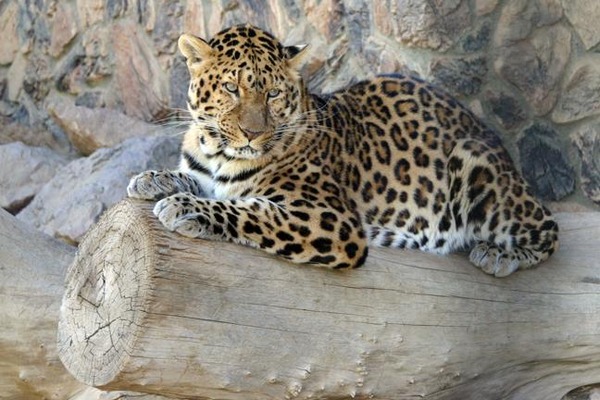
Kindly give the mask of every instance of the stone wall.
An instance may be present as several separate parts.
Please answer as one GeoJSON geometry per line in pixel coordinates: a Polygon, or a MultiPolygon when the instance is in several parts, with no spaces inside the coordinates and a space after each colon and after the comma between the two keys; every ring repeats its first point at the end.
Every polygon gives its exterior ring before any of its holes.
{"type": "MultiPolygon", "coordinates": [[[[600,8],[595,0],[383,0],[372,2],[361,0],[202,0],[0,0],[0,25],[3,34],[0,43],[0,145],[18,140],[29,146],[41,146],[60,154],[52,159],[53,176],[58,179],[58,170],[74,162],[92,162],[88,156],[101,147],[113,147],[129,137],[157,131],[150,123],[162,123],[185,108],[185,95],[188,78],[183,59],[176,52],[176,40],[183,31],[207,38],[228,25],[247,22],[266,28],[289,44],[310,43],[313,57],[304,70],[313,91],[327,92],[373,74],[398,71],[418,74],[444,87],[468,105],[498,131],[537,193],[555,208],[600,209],[600,23],[600,8]]],[[[16,213],[33,198],[23,213],[43,228],[48,222],[39,222],[49,199],[42,197],[44,186],[40,186],[1,205],[16,213]]],[[[93,218],[119,196],[99,199],[103,190],[96,191],[94,212],[86,211],[85,215],[93,218]]],[[[0,146],[0,157],[20,157],[12,152],[33,153],[13,147],[0,146]]],[[[70,167],[70,179],[77,179],[77,168],[70,167]]],[[[16,168],[2,162],[0,168],[16,168]]]]}

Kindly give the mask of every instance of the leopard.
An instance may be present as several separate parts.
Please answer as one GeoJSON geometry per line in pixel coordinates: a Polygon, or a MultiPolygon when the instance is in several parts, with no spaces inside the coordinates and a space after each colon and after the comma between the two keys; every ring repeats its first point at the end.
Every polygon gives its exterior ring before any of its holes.
{"type": "Polygon", "coordinates": [[[500,278],[540,264],[558,249],[558,226],[548,208],[538,200],[517,169],[496,131],[444,90],[413,74],[382,74],[353,83],[344,88],[325,94],[310,93],[302,72],[310,57],[307,45],[285,45],[266,30],[247,24],[229,27],[206,40],[184,32],[177,41],[190,75],[187,99],[189,122],[182,139],[180,163],[177,169],[149,170],[132,177],[127,188],[128,197],[156,202],[152,211],[165,228],[190,238],[227,241],[259,249],[293,263],[340,269],[356,268],[364,265],[370,246],[415,249],[442,255],[465,250],[471,263],[486,273],[500,278]]]}

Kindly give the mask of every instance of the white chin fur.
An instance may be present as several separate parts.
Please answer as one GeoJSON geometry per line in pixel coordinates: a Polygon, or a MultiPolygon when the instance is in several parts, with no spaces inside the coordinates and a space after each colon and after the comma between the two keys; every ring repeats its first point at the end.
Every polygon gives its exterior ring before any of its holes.
{"type": "Polygon", "coordinates": [[[241,149],[237,149],[228,147],[224,151],[225,155],[235,158],[244,159],[255,159],[260,157],[262,153],[258,151],[251,149],[245,148],[241,149]]]}

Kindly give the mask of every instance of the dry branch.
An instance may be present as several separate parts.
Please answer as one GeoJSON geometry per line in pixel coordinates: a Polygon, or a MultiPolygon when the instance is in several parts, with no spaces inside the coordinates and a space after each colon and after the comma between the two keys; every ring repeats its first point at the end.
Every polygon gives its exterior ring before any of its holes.
{"type": "Polygon", "coordinates": [[[442,257],[416,252],[374,248],[364,268],[344,273],[288,264],[255,250],[227,243],[192,240],[165,231],[151,214],[152,204],[127,200],[108,211],[84,239],[69,272],[59,326],[59,356],[71,373],[83,382],[106,389],[127,390],[191,398],[248,399],[316,398],[439,399],[559,399],[572,388],[600,381],[600,257],[598,250],[600,213],[560,214],[562,250],[540,268],[500,279],[487,276],[470,265],[463,254],[442,257]]]}

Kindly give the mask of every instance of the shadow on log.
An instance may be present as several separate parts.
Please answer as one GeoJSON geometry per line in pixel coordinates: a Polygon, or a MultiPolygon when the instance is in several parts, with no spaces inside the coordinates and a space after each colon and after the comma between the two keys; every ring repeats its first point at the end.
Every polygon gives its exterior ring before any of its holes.
{"type": "Polygon", "coordinates": [[[365,267],[358,270],[338,272],[284,263],[259,251],[227,243],[187,239],[164,230],[151,213],[152,204],[126,200],[113,207],[86,236],[67,275],[67,287],[60,314],[58,347],[60,358],[71,373],[86,384],[112,390],[129,390],[175,397],[234,399],[334,399],[349,398],[404,399],[559,399],[572,388],[600,381],[600,262],[598,251],[600,213],[557,215],[561,230],[561,250],[538,269],[520,272],[503,279],[490,277],[471,266],[464,255],[438,256],[417,252],[373,248],[365,267]]]}

